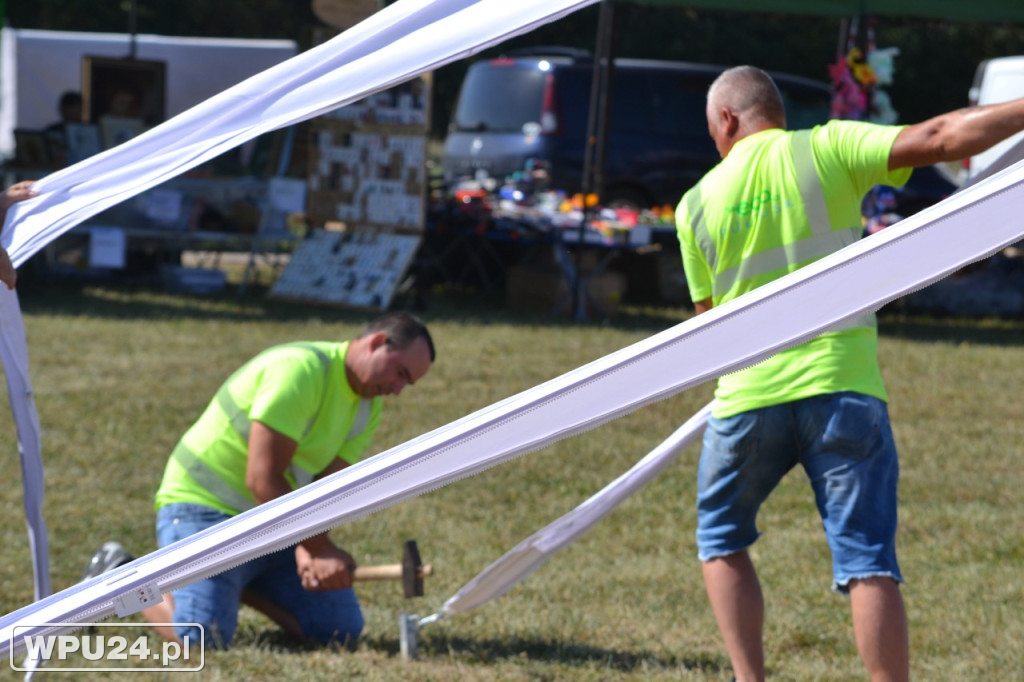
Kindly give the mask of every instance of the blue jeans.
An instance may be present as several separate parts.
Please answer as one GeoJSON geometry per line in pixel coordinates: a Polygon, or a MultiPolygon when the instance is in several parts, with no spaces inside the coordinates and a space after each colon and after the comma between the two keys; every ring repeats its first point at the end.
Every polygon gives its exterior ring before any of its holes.
{"type": "MultiPolygon", "coordinates": [[[[174,591],[174,623],[198,623],[204,626],[207,645],[223,649],[230,644],[237,626],[238,611],[243,591],[253,592],[284,608],[295,617],[305,637],[323,643],[355,639],[361,634],[364,622],[360,605],[353,589],[313,592],[304,589],[298,576],[293,548],[287,548],[252,560],[240,566],[174,591]]],[[[178,503],[165,506],[158,511],[156,523],[158,545],[163,547],[231,518],[222,512],[202,505],[178,503]]],[[[175,629],[180,639],[189,636],[191,642],[199,642],[199,630],[194,627],[179,627],[175,629]]]]}
{"type": "Polygon", "coordinates": [[[700,560],[705,561],[740,551],[753,544],[760,535],[755,522],[760,507],[788,471],[800,463],[810,481],[833,559],[833,589],[847,593],[850,580],[884,576],[903,582],[896,558],[898,460],[885,402],[852,391],[814,397],[754,410],[722,419],[711,419],[705,432],[699,468],[697,541],[700,560]]]}

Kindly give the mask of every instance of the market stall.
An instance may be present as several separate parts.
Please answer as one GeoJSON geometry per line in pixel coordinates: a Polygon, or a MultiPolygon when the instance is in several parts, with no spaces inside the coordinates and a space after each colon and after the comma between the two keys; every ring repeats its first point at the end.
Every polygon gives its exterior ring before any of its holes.
{"type": "MultiPolygon", "coordinates": [[[[0,37],[0,140],[5,186],[22,179],[38,179],[114,147],[251,76],[296,55],[295,41],[179,37],[109,33],[87,33],[4,28],[0,37]]],[[[210,273],[191,273],[180,268],[180,254],[187,249],[208,247],[250,253],[272,252],[295,238],[286,230],[285,212],[302,210],[302,205],[280,203],[282,181],[301,160],[302,146],[296,146],[295,132],[289,129],[268,135],[103,212],[49,245],[33,265],[48,275],[134,273],[171,277],[170,284],[189,286],[189,277],[205,276],[207,288],[210,273]]]]}
{"type": "Polygon", "coordinates": [[[315,229],[298,244],[289,263],[269,291],[272,298],[368,309],[388,309],[418,249],[425,228],[427,133],[429,122],[430,76],[426,74],[314,119],[311,124],[307,219],[315,229]]]}

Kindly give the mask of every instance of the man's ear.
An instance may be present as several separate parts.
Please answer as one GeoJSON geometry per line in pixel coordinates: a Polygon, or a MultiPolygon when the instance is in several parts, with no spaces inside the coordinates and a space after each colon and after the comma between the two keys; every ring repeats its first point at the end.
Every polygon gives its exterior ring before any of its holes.
{"type": "Polygon", "coordinates": [[[737,134],[740,124],[740,118],[733,112],[726,108],[722,109],[721,119],[724,130],[728,138],[733,139],[737,134]]]}
{"type": "Polygon", "coordinates": [[[389,337],[383,332],[376,332],[369,337],[368,342],[368,346],[371,352],[374,351],[379,347],[387,343],[389,337]]]}

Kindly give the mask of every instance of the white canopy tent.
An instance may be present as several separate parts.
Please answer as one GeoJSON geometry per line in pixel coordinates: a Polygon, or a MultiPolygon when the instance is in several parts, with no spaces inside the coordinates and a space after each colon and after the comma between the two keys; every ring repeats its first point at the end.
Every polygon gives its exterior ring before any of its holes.
{"type": "MultiPolygon", "coordinates": [[[[1024,168],[1020,164],[918,215],[724,306],[423,436],[122,567],[0,618],[0,655],[19,647],[13,631],[44,632],[43,622],[70,624],[138,610],[141,596],[158,594],[219,572],[260,553],[288,545],[346,521],[470,475],[756,361],[947,274],[1019,239],[1024,230],[1017,208],[1024,197],[1024,168]]],[[[323,113],[584,7],[597,0],[400,0],[337,38],[216,97],[160,127],[38,182],[39,197],[11,208],[3,240],[17,265],[58,235],[102,209],[260,134],[323,113]]],[[[15,348],[10,361],[27,369],[26,349],[15,348]]]]}
{"type": "MultiPolygon", "coordinates": [[[[267,132],[298,123],[357,100],[591,4],[594,0],[528,0],[514,7],[500,0],[402,0],[325,44],[271,66],[180,113],[143,134],[37,181],[38,197],[15,205],[8,211],[1,241],[17,267],[55,238],[97,213],[267,132]],[[472,36],[463,29],[466,25],[478,27],[472,36]]],[[[0,347],[7,376],[10,399],[17,424],[23,471],[26,510],[36,583],[35,598],[40,600],[50,593],[47,534],[42,517],[43,479],[38,425],[29,380],[28,352],[16,293],[0,288],[0,347]]],[[[9,103],[15,99],[12,93],[0,93],[0,98],[9,103]]],[[[4,40],[3,50],[16,48],[13,40],[4,40]]],[[[137,46],[136,58],[149,54],[137,46]]],[[[175,113],[169,101],[168,114],[175,113]]]]}
{"type": "Polygon", "coordinates": [[[270,40],[180,37],[140,34],[70,32],[5,28],[0,33],[0,155],[9,156],[14,152],[14,129],[41,129],[58,119],[58,100],[63,92],[82,90],[82,61],[85,56],[124,58],[132,54],[136,59],[166,62],[166,118],[170,118],[252,76],[292,57],[298,52],[296,42],[289,40],[270,40]]]}

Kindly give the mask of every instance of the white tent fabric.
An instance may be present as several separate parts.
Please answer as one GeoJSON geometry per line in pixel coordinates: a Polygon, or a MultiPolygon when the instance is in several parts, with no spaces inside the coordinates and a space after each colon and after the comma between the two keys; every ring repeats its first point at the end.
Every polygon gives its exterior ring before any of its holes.
{"type": "MultiPolygon", "coordinates": [[[[596,0],[531,1],[512,4],[494,0],[402,0],[331,41],[254,76],[124,144],[39,180],[34,187],[41,196],[10,208],[0,240],[17,267],[52,240],[93,215],[262,134],[313,117],[457,59],[591,3],[596,0]]],[[[42,516],[42,468],[37,429],[30,442],[22,442],[21,455],[36,582],[36,599],[49,594],[48,551],[42,516]]],[[[34,406],[23,397],[31,394],[27,349],[23,341],[6,343],[3,358],[8,377],[21,381],[12,397],[12,411],[34,417],[34,406]]],[[[16,296],[11,295],[5,304],[4,337],[23,336],[16,296]]],[[[139,40],[139,57],[161,58],[169,40],[143,35],[139,40]]],[[[18,34],[5,32],[0,44],[4,65],[18,64],[18,34]]],[[[89,53],[106,54],[120,42],[115,38],[87,35],[89,53]]],[[[56,37],[49,32],[22,32],[21,47],[53,44],[56,37]]],[[[12,74],[0,81],[0,108],[18,101],[12,74]]],[[[183,104],[171,92],[168,104],[172,113],[183,104]]],[[[26,70],[33,67],[32,55],[21,55],[26,70]]],[[[16,114],[7,109],[5,119],[10,125],[16,114]]],[[[28,430],[19,427],[19,436],[29,440],[28,430]]],[[[72,72],[79,72],[78,56],[72,72]]]]}
{"type": "Polygon", "coordinates": [[[655,478],[679,456],[683,450],[703,433],[712,407],[708,404],[689,419],[668,438],[624,473],[570,512],[533,534],[490,565],[447,600],[438,612],[421,620],[421,626],[453,614],[467,612],[503,595],[539,568],[552,556],[579,538],[626,499],[655,478]]]}
{"type": "Polygon", "coordinates": [[[28,352],[24,327],[17,296],[5,287],[0,286],[0,357],[3,361],[9,398],[17,432],[23,479],[23,503],[27,518],[30,547],[33,559],[35,599],[39,599],[51,593],[46,528],[42,511],[44,490],[43,471],[41,460],[40,428],[27,367],[28,352]]]}
{"type": "Polygon", "coordinates": [[[139,609],[139,595],[165,592],[201,579],[379,509],[429,491],[569,436],[595,427],[638,408],[760,360],[897,297],[936,280],[1019,239],[1024,232],[1019,206],[1024,202],[1024,165],[1020,164],[902,222],[748,294],[672,328],[256,508],[200,533],[0,618],[0,656],[23,646],[23,636],[52,634],[55,630],[37,624],[55,622],[59,631],[116,613],[127,614],[139,609]]]}
{"type": "MultiPolygon", "coordinates": [[[[534,572],[553,555],[578,538],[634,492],[658,475],[705,427],[711,408],[710,403],[693,416],[666,440],[624,474],[573,510],[529,537],[490,565],[447,600],[437,612],[420,620],[419,625],[424,626],[453,614],[467,612],[503,595],[534,572]]],[[[1024,157],[1024,140],[1014,145],[983,173],[970,180],[961,190],[1003,170],[1010,164],[1024,157]]]]}
{"type": "MultiPolygon", "coordinates": [[[[13,636],[15,626],[29,626],[18,636],[47,634],[50,630],[32,625],[47,622],[74,624],[137,610],[140,593],[164,592],[214,574],[357,517],[478,472],[768,356],[994,252],[1024,235],[1019,208],[1024,198],[1024,170],[1019,166],[900,224],[731,303],[467,417],[92,580],[74,586],[0,618],[0,656],[21,644],[13,636]]],[[[134,140],[39,181],[40,197],[12,208],[3,240],[17,265],[58,235],[96,213],[266,131],[301,121],[394,84],[590,4],[596,0],[401,0],[330,42],[257,76],[134,140]]]]}
{"type": "MultiPolygon", "coordinates": [[[[27,342],[18,300],[14,292],[0,285],[0,357],[3,361],[10,405],[16,426],[22,474],[23,504],[25,509],[34,580],[34,597],[37,601],[52,593],[49,566],[48,535],[43,514],[44,484],[39,423],[30,380],[27,374],[27,342]]],[[[33,670],[42,662],[36,658],[30,657],[22,663],[22,667],[33,670]]]]}

